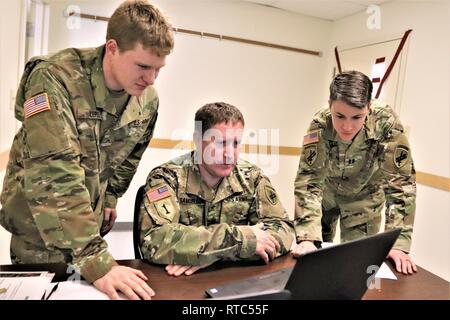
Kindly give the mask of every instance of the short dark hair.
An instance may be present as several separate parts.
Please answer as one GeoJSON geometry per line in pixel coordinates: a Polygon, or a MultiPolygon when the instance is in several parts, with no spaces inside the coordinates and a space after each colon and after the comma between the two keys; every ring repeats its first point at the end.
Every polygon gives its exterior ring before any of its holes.
{"type": "Polygon", "coordinates": [[[158,8],[144,0],[129,0],[124,2],[115,10],[108,23],[106,40],[115,39],[120,50],[125,51],[134,49],[137,44],[141,43],[144,49],[153,49],[158,56],[165,56],[169,54],[173,48],[174,43],[172,27],[166,18],[158,8]]]}
{"type": "Polygon", "coordinates": [[[370,79],[364,74],[358,71],[347,71],[339,74],[334,78],[330,86],[330,96],[329,98],[330,102],[340,100],[356,108],[362,109],[370,103],[372,96],[373,85],[370,79]]]}
{"type": "Polygon", "coordinates": [[[198,123],[202,124],[201,125],[202,134],[215,125],[219,123],[225,122],[226,123],[231,121],[234,124],[240,122],[245,125],[244,119],[242,114],[239,109],[232,105],[222,102],[216,102],[212,103],[209,103],[205,105],[198,109],[195,115],[196,128],[194,129],[199,132],[201,128],[197,128],[198,123]]]}

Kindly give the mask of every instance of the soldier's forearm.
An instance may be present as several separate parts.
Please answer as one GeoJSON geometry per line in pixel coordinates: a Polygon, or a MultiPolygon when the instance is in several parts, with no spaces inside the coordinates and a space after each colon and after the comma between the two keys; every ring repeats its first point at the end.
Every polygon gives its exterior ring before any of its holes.
{"type": "Polygon", "coordinates": [[[206,227],[189,226],[178,224],[167,224],[153,228],[144,238],[143,244],[141,247],[145,258],[152,262],[164,264],[195,265],[200,265],[214,262],[223,259],[227,259],[236,260],[243,247],[247,243],[253,255],[256,247],[254,244],[253,249],[237,226],[231,226],[225,223],[206,227]]]}

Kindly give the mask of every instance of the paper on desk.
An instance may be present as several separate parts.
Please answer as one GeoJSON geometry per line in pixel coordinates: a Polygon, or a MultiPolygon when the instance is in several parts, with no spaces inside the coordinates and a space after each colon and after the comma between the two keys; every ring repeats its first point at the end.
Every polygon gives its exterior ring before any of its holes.
{"type": "Polygon", "coordinates": [[[46,289],[55,275],[52,273],[45,272],[0,272],[0,300],[40,300],[44,294],[46,289]]]}
{"type": "MultiPolygon", "coordinates": [[[[376,274],[375,276],[376,278],[385,279],[397,280],[397,278],[393,272],[391,270],[387,264],[383,262],[376,274]]],[[[323,242],[322,245],[323,248],[330,247],[336,245],[336,244],[328,242],[323,242]]]]}
{"type": "Polygon", "coordinates": [[[387,264],[383,262],[383,263],[380,267],[375,276],[377,278],[386,279],[397,280],[397,278],[393,272],[391,270],[387,264]]]}
{"type": "MultiPolygon", "coordinates": [[[[87,282],[82,280],[80,281],[69,281],[59,282],[58,288],[54,292],[50,297],[49,300],[111,300],[108,296],[87,282]]],[[[51,292],[51,290],[55,284],[51,284],[47,289],[47,292],[51,292]]],[[[127,298],[119,292],[119,296],[122,300],[127,298]]]]}

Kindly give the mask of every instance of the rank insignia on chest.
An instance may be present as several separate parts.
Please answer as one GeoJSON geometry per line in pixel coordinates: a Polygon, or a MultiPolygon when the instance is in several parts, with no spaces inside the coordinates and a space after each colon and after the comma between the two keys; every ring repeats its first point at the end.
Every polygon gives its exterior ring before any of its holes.
{"type": "Polygon", "coordinates": [[[42,93],[40,94],[35,96],[25,101],[24,106],[24,112],[25,118],[28,118],[41,112],[48,110],[50,110],[50,105],[47,93],[42,93]]]}
{"type": "Polygon", "coordinates": [[[397,146],[395,149],[394,154],[394,163],[397,168],[400,168],[404,166],[407,162],[409,151],[406,147],[401,146],[397,146]]]}
{"type": "Polygon", "coordinates": [[[304,147],[303,156],[305,162],[310,166],[312,166],[315,162],[317,158],[318,153],[317,150],[317,145],[315,144],[313,145],[311,145],[304,147]]]}

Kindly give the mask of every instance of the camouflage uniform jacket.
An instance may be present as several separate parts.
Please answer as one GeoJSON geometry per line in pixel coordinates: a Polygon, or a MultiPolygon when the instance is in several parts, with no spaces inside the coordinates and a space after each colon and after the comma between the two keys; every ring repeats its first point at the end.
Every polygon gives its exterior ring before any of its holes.
{"type": "Polygon", "coordinates": [[[409,253],[415,210],[416,187],[415,180],[415,171],[408,141],[403,128],[397,116],[390,107],[374,99],[364,125],[351,144],[346,144],[340,140],[332,125],[331,114],[328,107],[320,111],[315,115],[305,138],[295,184],[295,213],[297,241],[305,240],[322,241],[321,225],[323,188],[329,188],[335,196],[350,199],[357,197],[367,197],[369,203],[373,193],[382,188],[385,196],[386,210],[386,229],[401,228],[402,232],[394,247],[409,253]]]}
{"type": "Polygon", "coordinates": [[[193,164],[194,152],[182,156],[156,168],[149,174],[145,188],[147,195],[141,204],[140,215],[140,231],[141,247],[144,257],[152,262],[163,264],[194,265],[209,264],[219,260],[260,259],[255,253],[256,247],[256,237],[250,226],[262,222],[268,227],[268,231],[276,238],[280,245],[279,256],[289,251],[294,235],[292,223],[288,220],[288,216],[268,178],[264,176],[260,169],[248,162],[240,160],[230,175],[223,179],[215,192],[203,181],[197,164],[193,164]]]}
{"type": "Polygon", "coordinates": [[[74,264],[88,281],[92,282],[106,274],[116,263],[107,249],[107,245],[98,231],[102,224],[104,207],[115,208],[117,200],[127,189],[143,153],[151,138],[157,117],[158,99],[155,89],[149,86],[140,97],[132,96],[120,115],[114,105],[107,105],[108,91],[105,84],[102,65],[104,46],[94,49],[67,49],[50,56],[34,58],[27,63],[16,97],[15,116],[23,125],[14,138],[2,192],[0,222],[12,235],[11,250],[18,263],[65,262],[74,264]],[[24,110],[24,104],[34,96],[49,104],[50,109],[29,116],[24,110]],[[29,251],[14,246],[17,239],[36,248],[42,248],[40,256],[35,254],[39,250],[29,251]],[[100,135],[100,124],[108,117],[116,120],[100,135]]]}

